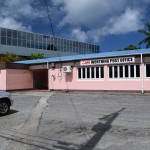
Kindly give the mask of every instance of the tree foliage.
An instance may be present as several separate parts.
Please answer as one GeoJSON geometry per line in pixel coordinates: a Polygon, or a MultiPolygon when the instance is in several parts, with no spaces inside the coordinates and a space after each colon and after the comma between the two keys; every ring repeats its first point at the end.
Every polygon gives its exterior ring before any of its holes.
{"type": "Polygon", "coordinates": [[[140,46],[136,46],[132,44],[130,44],[130,45],[122,49],[115,50],[118,51],[130,50],[134,50],[141,49],[141,47],[140,46]]]}
{"type": "Polygon", "coordinates": [[[136,46],[132,44],[128,45],[130,46],[124,48],[124,50],[132,50],[141,49],[141,47],[136,46]]]}
{"type": "Polygon", "coordinates": [[[28,57],[18,56],[16,54],[10,53],[3,53],[5,54],[0,54],[0,62],[13,62],[17,61],[26,60],[31,59],[29,60],[34,59],[39,59],[44,58],[44,54],[37,53],[31,54],[32,55],[28,57]]]}
{"type": "Polygon", "coordinates": [[[144,43],[146,44],[146,48],[150,48],[150,22],[148,22],[147,25],[148,30],[139,30],[137,31],[145,35],[146,36],[143,40],[142,39],[139,43],[140,46],[143,42],[144,43]]]}
{"type": "Polygon", "coordinates": [[[44,58],[44,54],[36,53],[32,53],[34,54],[30,54],[32,55],[27,58],[31,60],[34,59],[40,59],[44,58]]]}
{"type": "Polygon", "coordinates": [[[6,53],[4,54],[0,54],[0,62],[13,62],[22,60],[23,59],[15,54],[10,53],[6,53]]]}

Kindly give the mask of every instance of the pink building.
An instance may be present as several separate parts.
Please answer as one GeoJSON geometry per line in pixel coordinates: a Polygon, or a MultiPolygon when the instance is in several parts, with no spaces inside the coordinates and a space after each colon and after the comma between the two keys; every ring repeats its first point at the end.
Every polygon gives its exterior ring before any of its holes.
{"type": "Polygon", "coordinates": [[[141,50],[123,51],[92,54],[81,55],[60,57],[49,58],[34,60],[22,61],[14,63],[0,63],[0,90],[13,90],[36,89],[61,90],[72,90],[79,91],[83,90],[90,91],[111,91],[115,92],[119,91],[126,92],[139,92],[143,93],[146,92],[150,92],[150,49],[139,49],[141,50]]]}

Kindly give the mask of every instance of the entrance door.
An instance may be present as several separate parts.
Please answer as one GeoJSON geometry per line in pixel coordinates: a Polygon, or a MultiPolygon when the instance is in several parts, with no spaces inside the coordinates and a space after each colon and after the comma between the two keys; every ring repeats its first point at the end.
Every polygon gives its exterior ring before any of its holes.
{"type": "Polygon", "coordinates": [[[36,89],[48,89],[48,71],[46,70],[41,70],[39,71],[33,71],[33,88],[36,89]]]}

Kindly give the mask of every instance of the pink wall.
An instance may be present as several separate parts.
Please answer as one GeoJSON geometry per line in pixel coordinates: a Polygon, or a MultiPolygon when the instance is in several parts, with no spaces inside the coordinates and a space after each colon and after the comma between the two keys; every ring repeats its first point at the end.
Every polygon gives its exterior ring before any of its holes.
{"type": "MultiPolygon", "coordinates": [[[[61,69],[50,70],[50,74],[49,85],[50,89],[57,90],[57,89],[62,90],[70,89],[75,90],[107,90],[105,91],[112,90],[121,90],[126,91],[124,90],[131,91],[142,91],[142,84],[141,79],[144,76],[141,76],[141,78],[135,78],[123,79],[109,79],[108,76],[108,69],[106,65],[104,67],[104,79],[94,80],[95,79],[89,80],[81,80],[77,79],[77,68],[73,68],[72,73],[66,73],[64,76],[64,73],[59,70],[61,69]],[[55,77],[54,79],[52,76],[53,74],[55,77]]],[[[149,80],[145,79],[144,84],[144,90],[146,90],[150,91],[150,78],[149,80]]],[[[145,66],[141,66],[142,69],[145,66]]]]}
{"type": "MultiPolygon", "coordinates": [[[[64,74],[60,69],[50,70],[49,71],[49,88],[55,90],[68,90],[66,89],[75,90],[107,90],[105,91],[112,90],[121,90],[126,91],[124,90],[130,91],[128,90],[135,91],[142,91],[142,86],[144,91],[150,91],[150,78],[145,78],[144,67],[144,65],[141,65],[141,78],[119,79],[109,79],[108,76],[108,69],[106,65],[104,67],[104,79],[94,80],[95,79],[89,80],[81,80],[77,79],[77,68],[73,68],[72,72],[64,74]],[[142,82],[142,77],[143,79],[143,85],[142,82]]],[[[33,78],[32,71],[26,70],[9,69],[5,70],[0,70],[0,90],[9,90],[28,89],[32,89],[33,87],[33,78]]]]}
{"type": "Polygon", "coordinates": [[[6,84],[7,90],[11,90],[22,89],[29,89],[33,88],[33,81],[32,72],[28,70],[23,70],[11,69],[7,69],[6,75],[7,79],[6,84]]]}
{"type": "Polygon", "coordinates": [[[6,70],[0,70],[0,90],[6,90],[6,70]]]}

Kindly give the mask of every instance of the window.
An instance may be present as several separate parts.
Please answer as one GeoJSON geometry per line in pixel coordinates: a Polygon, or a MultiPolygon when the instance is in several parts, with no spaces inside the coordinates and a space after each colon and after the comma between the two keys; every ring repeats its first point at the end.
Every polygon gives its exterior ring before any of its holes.
{"type": "Polygon", "coordinates": [[[6,45],[6,37],[1,37],[1,44],[6,45]]]}
{"type": "Polygon", "coordinates": [[[123,78],[123,66],[119,66],[119,77],[122,78],[123,78]]]}
{"type": "Polygon", "coordinates": [[[131,78],[140,77],[140,65],[120,65],[116,66],[109,66],[109,78],[131,78]]]}
{"type": "Polygon", "coordinates": [[[82,68],[82,78],[86,78],[85,77],[86,72],[85,74],[85,68],[82,68]]]}
{"type": "Polygon", "coordinates": [[[6,29],[2,28],[1,29],[1,36],[6,36],[6,29]]]}
{"type": "Polygon", "coordinates": [[[99,75],[100,71],[99,73],[99,67],[96,67],[96,78],[99,78],[100,74],[99,75]]]}
{"type": "Polygon", "coordinates": [[[17,31],[16,30],[12,30],[13,32],[13,38],[17,38],[17,31]]]}
{"type": "Polygon", "coordinates": [[[12,45],[12,38],[7,38],[7,45],[12,45]]]}
{"type": "Polygon", "coordinates": [[[134,77],[134,65],[130,65],[130,73],[131,77],[134,77]]]}
{"type": "Polygon", "coordinates": [[[26,32],[22,32],[21,37],[23,38],[21,39],[26,39],[26,32]]]}
{"type": "Polygon", "coordinates": [[[91,78],[94,78],[94,67],[91,67],[91,78]]]}
{"type": "Polygon", "coordinates": [[[27,40],[30,41],[31,39],[31,33],[27,33],[27,40]]]}
{"type": "Polygon", "coordinates": [[[136,77],[140,77],[140,65],[136,65],[136,77]]]}
{"type": "Polygon", "coordinates": [[[97,79],[104,78],[104,67],[81,67],[83,68],[78,68],[78,79],[97,79]]]}
{"type": "Polygon", "coordinates": [[[22,44],[22,47],[26,47],[26,40],[21,40],[22,44]]]}
{"type": "Polygon", "coordinates": [[[101,78],[104,78],[104,67],[99,68],[101,69],[101,78]]]}
{"type": "Polygon", "coordinates": [[[17,46],[17,39],[13,39],[12,44],[13,46],[17,46]]]}
{"type": "Polygon", "coordinates": [[[150,64],[146,64],[146,77],[150,77],[150,64]]]}
{"type": "Polygon", "coordinates": [[[43,49],[46,50],[47,50],[47,44],[45,43],[43,43],[43,49]]]}
{"type": "Polygon", "coordinates": [[[112,66],[109,66],[109,78],[110,78],[114,77],[112,75],[112,66]]]}
{"type": "Polygon", "coordinates": [[[34,34],[31,33],[31,40],[34,41],[34,34]]]}
{"type": "Polygon", "coordinates": [[[34,41],[31,41],[31,48],[34,48],[34,41]]]}
{"type": "Polygon", "coordinates": [[[81,68],[78,68],[78,78],[81,79],[81,68]]]}
{"type": "Polygon", "coordinates": [[[7,30],[7,37],[12,37],[12,30],[8,29],[7,30]]]}
{"type": "Polygon", "coordinates": [[[114,78],[117,78],[118,76],[118,70],[117,66],[114,66],[114,78]]]}
{"type": "Polygon", "coordinates": [[[21,31],[18,31],[18,38],[21,39],[21,31]]]}
{"type": "Polygon", "coordinates": [[[31,47],[30,42],[31,41],[27,41],[27,47],[30,48],[31,47]]]}
{"type": "Polygon", "coordinates": [[[22,46],[21,39],[18,39],[18,46],[22,46]]]}
{"type": "Polygon", "coordinates": [[[125,65],[125,77],[128,77],[128,65],[125,65]]]}
{"type": "Polygon", "coordinates": [[[87,71],[87,78],[90,78],[90,68],[88,66],[87,71]]]}

